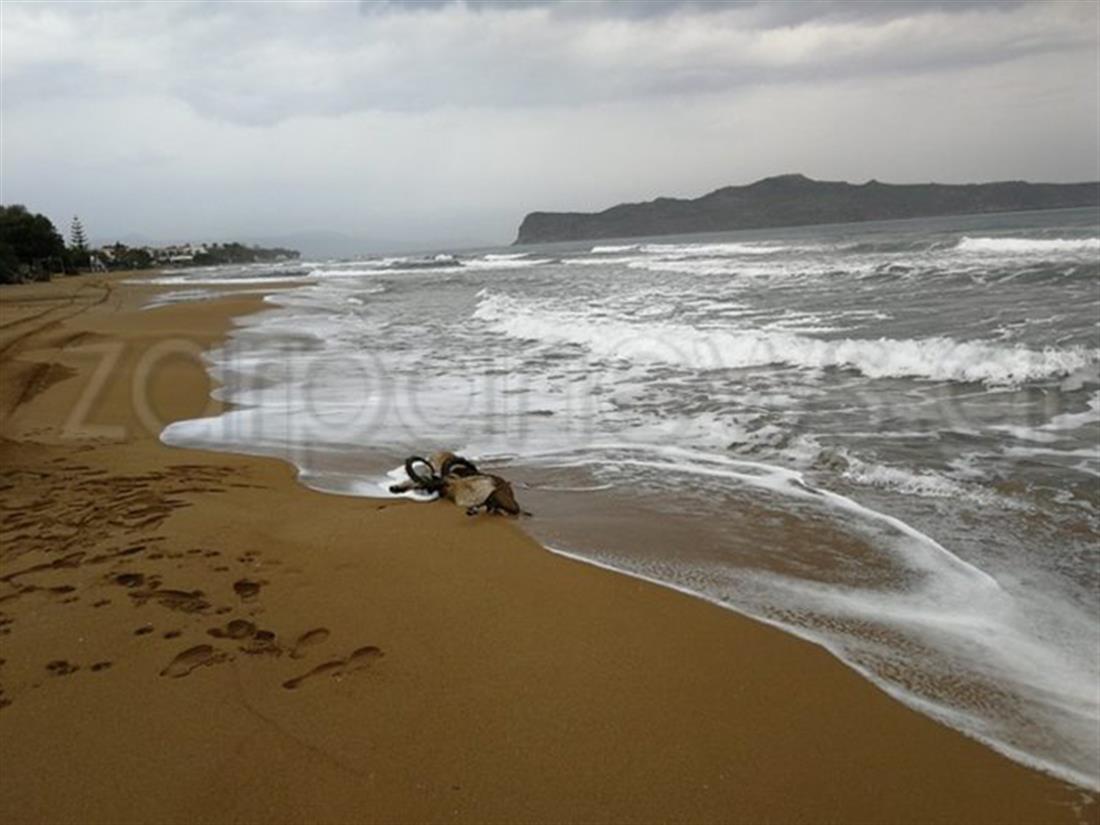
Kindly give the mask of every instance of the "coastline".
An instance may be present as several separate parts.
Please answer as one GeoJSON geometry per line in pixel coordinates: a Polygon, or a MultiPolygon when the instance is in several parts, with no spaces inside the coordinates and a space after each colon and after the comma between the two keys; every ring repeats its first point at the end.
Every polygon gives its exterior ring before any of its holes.
{"type": "Polygon", "coordinates": [[[481,821],[1076,822],[1097,814],[1093,796],[1016,763],[900,705],[818,647],[682,593],[550,554],[504,519],[470,519],[448,504],[417,505],[316,493],[297,484],[293,468],[276,460],[165,447],[157,424],[219,411],[200,354],[222,338],[236,316],[262,308],[261,299],[235,297],[139,310],[157,288],[116,277],[84,276],[1,291],[3,509],[0,531],[0,610],[3,615],[0,728],[0,808],[25,821],[481,821]],[[134,405],[134,376],[148,376],[149,403],[134,405]],[[71,413],[87,406],[79,427],[71,413]]]}

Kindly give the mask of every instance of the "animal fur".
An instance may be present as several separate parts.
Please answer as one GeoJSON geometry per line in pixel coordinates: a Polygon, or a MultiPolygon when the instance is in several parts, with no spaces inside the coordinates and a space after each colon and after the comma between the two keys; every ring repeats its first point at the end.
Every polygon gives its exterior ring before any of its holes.
{"type": "Polygon", "coordinates": [[[512,488],[509,482],[499,476],[487,474],[479,474],[462,477],[450,475],[444,477],[441,495],[466,510],[468,515],[475,515],[482,506],[490,514],[501,513],[516,516],[524,513],[516,501],[512,488]]]}

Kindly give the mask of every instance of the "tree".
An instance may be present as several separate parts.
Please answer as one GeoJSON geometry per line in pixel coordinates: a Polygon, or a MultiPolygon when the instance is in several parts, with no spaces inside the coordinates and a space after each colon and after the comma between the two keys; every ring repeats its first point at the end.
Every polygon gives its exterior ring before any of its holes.
{"type": "Polygon", "coordinates": [[[48,278],[50,272],[63,267],[66,251],[63,239],[46,216],[29,212],[24,205],[15,204],[8,206],[0,206],[0,282],[13,282],[48,278]]]}
{"type": "Polygon", "coordinates": [[[78,216],[74,216],[71,223],[70,230],[70,244],[73,249],[82,252],[87,252],[87,240],[83,226],[78,216]]]}
{"type": "Polygon", "coordinates": [[[75,269],[89,266],[90,258],[86,234],[79,217],[74,215],[70,227],[70,243],[68,256],[70,265],[75,269]]]}
{"type": "Polygon", "coordinates": [[[151,268],[154,262],[152,255],[144,248],[130,248],[119,242],[116,243],[106,248],[109,253],[108,268],[114,270],[134,270],[151,268]]]}

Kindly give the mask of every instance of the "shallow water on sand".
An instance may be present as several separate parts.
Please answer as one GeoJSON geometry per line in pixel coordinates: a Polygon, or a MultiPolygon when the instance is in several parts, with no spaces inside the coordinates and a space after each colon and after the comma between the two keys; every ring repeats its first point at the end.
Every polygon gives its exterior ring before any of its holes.
{"type": "Polygon", "coordinates": [[[820,643],[898,698],[1018,758],[1088,787],[1100,782],[1100,615],[1096,598],[1100,580],[1100,219],[1097,210],[1069,210],[465,252],[454,254],[176,272],[161,278],[187,300],[230,286],[245,292],[276,285],[269,312],[247,317],[210,362],[235,410],[218,418],[179,422],[164,431],[165,442],[282,456],[300,466],[304,483],[326,490],[384,496],[385,474],[407,453],[456,448],[516,480],[522,503],[538,515],[525,524],[544,544],[563,552],[661,582],[771,622],[820,643]]]}

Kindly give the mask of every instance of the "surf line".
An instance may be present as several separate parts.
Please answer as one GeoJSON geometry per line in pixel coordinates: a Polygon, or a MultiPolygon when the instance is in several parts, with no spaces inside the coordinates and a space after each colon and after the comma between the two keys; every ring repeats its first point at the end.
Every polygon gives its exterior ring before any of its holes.
{"type": "Polygon", "coordinates": [[[1002,587],[995,577],[980,568],[956,555],[934,539],[900,519],[861,504],[843,495],[807,484],[801,473],[766,463],[746,461],[708,454],[700,454],[689,449],[657,445],[619,444],[592,444],[589,450],[634,452],[649,451],[690,460],[690,465],[632,458],[616,459],[618,464],[686,474],[692,474],[737,480],[781,494],[805,500],[824,501],[835,509],[848,512],[868,520],[882,523],[937,554],[951,567],[987,589],[1001,591],[1002,587]],[[740,472],[733,468],[756,470],[759,474],[740,472]],[[730,469],[701,466],[706,464],[718,464],[730,469]]]}

